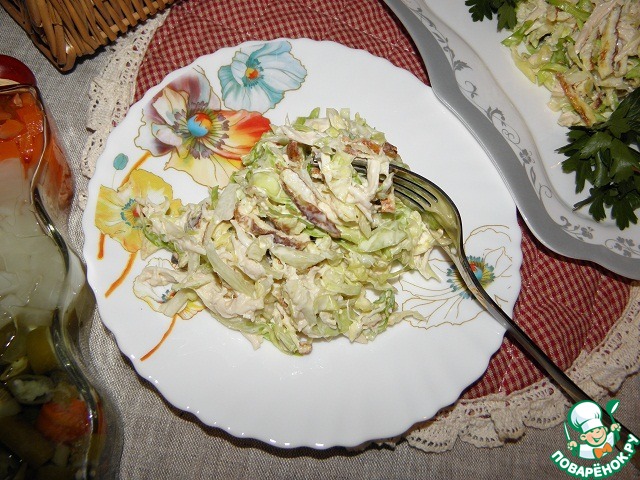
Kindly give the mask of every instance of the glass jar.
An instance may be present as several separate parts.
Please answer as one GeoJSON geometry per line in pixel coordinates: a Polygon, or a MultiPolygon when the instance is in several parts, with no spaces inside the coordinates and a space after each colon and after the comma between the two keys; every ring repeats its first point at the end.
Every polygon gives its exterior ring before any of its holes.
{"type": "Polygon", "coordinates": [[[71,172],[37,88],[35,79],[27,67],[14,59],[0,55],[0,478],[48,478],[59,479],[116,478],[121,450],[121,429],[111,404],[93,381],[81,359],[81,334],[86,331],[96,303],[87,284],[83,263],[68,243],[67,223],[74,192],[71,172]]]}

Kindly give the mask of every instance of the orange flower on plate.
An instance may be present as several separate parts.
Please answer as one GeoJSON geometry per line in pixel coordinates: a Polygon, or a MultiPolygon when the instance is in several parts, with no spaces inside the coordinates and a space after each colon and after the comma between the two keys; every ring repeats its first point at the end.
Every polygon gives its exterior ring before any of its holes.
{"type": "Polygon", "coordinates": [[[209,187],[226,185],[231,174],[241,166],[241,158],[248,153],[258,140],[270,127],[270,121],[258,113],[244,110],[236,111],[222,110],[220,99],[215,95],[205,74],[200,68],[178,78],[167,85],[143,108],[142,125],[135,140],[136,145],[156,156],[170,155],[165,167],[187,172],[196,182],[209,187]]]}

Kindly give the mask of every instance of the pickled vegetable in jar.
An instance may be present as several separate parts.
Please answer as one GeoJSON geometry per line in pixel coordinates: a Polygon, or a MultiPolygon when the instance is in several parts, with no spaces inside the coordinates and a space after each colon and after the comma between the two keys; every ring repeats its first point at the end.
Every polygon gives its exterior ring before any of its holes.
{"type": "MultiPolygon", "coordinates": [[[[8,81],[0,78],[0,478],[51,478],[58,479],[109,478],[117,461],[118,439],[106,438],[119,432],[105,412],[110,408],[89,381],[79,357],[77,337],[81,319],[93,306],[80,260],[63,238],[73,195],[72,176],[64,155],[59,146],[35,84],[18,84],[12,75],[8,81]]],[[[1,64],[8,57],[0,56],[0,76],[4,71],[1,64]]]]}

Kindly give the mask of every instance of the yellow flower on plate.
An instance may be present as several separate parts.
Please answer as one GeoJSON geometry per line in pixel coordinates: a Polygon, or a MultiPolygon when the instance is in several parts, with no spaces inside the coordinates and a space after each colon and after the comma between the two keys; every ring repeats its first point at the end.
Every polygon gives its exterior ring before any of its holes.
{"type": "Polygon", "coordinates": [[[145,198],[156,204],[161,204],[165,202],[169,205],[173,205],[173,188],[159,176],[142,169],[137,169],[132,171],[127,181],[116,190],[101,185],[98,197],[95,218],[95,225],[101,232],[117,241],[129,252],[134,253],[140,250],[145,238],[138,220],[140,215],[138,199],[145,198]]]}

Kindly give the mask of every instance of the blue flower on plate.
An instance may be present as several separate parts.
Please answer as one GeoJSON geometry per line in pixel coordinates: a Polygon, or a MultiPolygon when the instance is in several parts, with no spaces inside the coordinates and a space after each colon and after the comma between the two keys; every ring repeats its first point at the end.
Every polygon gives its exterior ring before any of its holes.
{"type": "MultiPolygon", "coordinates": [[[[476,277],[484,288],[485,287],[495,280],[494,267],[486,263],[485,260],[479,257],[469,256],[468,259],[470,265],[476,277]]],[[[459,292],[458,294],[464,298],[472,298],[472,296],[465,285],[456,268],[452,267],[447,270],[447,282],[453,292],[459,292]]]]}
{"type": "Polygon", "coordinates": [[[306,77],[307,71],[300,61],[291,54],[291,43],[282,40],[241,48],[234,56],[231,64],[220,68],[218,74],[222,88],[222,98],[227,108],[235,110],[248,110],[263,113],[274,107],[282,100],[286,91],[299,89],[306,77]]]}

